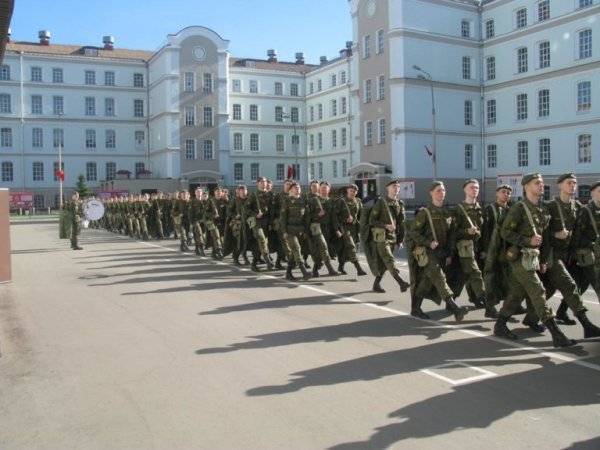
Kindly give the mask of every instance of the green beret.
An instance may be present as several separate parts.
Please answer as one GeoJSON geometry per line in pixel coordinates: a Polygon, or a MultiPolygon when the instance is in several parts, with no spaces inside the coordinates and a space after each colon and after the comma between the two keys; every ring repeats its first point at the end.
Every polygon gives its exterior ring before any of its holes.
{"type": "Polygon", "coordinates": [[[257,183],[260,182],[265,181],[265,182],[269,180],[265,177],[263,176],[259,176],[261,177],[258,177],[256,181],[257,183]]]}
{"type": "Polygon", "coordinates": [[[600,187],[600,181],[593,183],[590,188],[590,192],[591,192],[600,187]]]}
{"type": "Polygon", "coordinates": [[[298,187],[300,186],[298,182],[294,181],[290,181],[290,188],[295,187],[293,186],[298,186],[298,187]]]}
{"type": "Polygon", "coordinates": [[[475,183],[479,184],[479,181],[477,179],[471,178],[472,179],[467,179],[463,184],[463,188],[470,184],[475,183]]]}
{"type": "Polygon", "coordinates": [[[559,184],[568,179],[575,179],[576,181],[576,175],[573,173],[567,173],[560,175],[557,180],[557,184],[559,184]]]}
{"type": "Polygon", "coordinates": [[[392,185],[396,184],[400,184],[400,181],[396,179],[394,179],[390,181],[386,184],[386,187],[392,185]]]}
{"type": "Polygon", "coordinates": [[[357,185],[352,183],[347,186],[348,189],[352,189],[356,191],[360,190],[359,189],[357,185]]]}
{"type": "Polygon", "coordinates": [[[524,186],[528,184],[530,182],[536,179],[541,179],[542,177],[543,176],[539,173],[533,173],[525,175],[524,175],[521,182],[522,186],[524,186]]]}
{"type": "Polygon", "coordinates": [[[315,184],[319,184],[321,183],[317,180],[315,179],[311,181],[310,184],[311,185],[315,184]]]}
{"type": "Polygon", "coordinates": [[[502,184],[496,188],[496,192],[501,191],[499,190],[505,189],[511,192],[512,192],[512,187],[510,185],[506,184],[502,184]]]}
{"type": "Polygon", "coordinates": [[[440,186],[444,186],[444,183],[441,181],[436,180],[431,183],[429,187],[429,192],[431,192],[436,189],[436,188],[440,186]]]}

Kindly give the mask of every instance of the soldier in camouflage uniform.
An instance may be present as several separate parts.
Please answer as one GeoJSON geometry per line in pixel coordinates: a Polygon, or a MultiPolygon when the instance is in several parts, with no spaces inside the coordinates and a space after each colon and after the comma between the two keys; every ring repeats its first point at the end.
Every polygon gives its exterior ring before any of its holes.
{"type": "Polygon", "coordinates": [[[137,220],[139,224],[141,238],[145,241],[149,240],[149,236],[147,224],[147,219],[150,208],[149,198],[149,194],[142,194],[139,198],[135,206],[135,213],[137,220]]]}
{"type": "Polygon", "coordinates": [[[64,205],[64,210],[68,213],[69,217],[71,232],[70,236],[71,246],[71,250],[83,250],[78,244],[78,236],[81,231],[81,221],[83,218],[83,212],[82,203],[80,200],[79,192],[76,191],[72,196],[70,201],[64,205]]]}
{"type": "MultiPolygon", "coordinates": [[[[247,217],[247,223],[251,230],[258,247],[258,252],[267,265],[267,270],[272,270],[273,266],[269,254],[269,245],[268,238],[272,211],[272,194],[267,191],[267,179],[264,177],[259,177],[257,181],[257,190],[249,196],[246,206],[248,212],[247,217]]],[[[259,270],[257,266],[258,260],[257,255],[253,255],[251,269],[256,272],[259,270]]]]}
{"type": "Polygon", "coordinates": [[[309,226],[309,218],[307,200],[301,196],[301,188],[298,183],[292,182],[290,186],[289,193],[287,200],[283,205],[281,211],[280,223],[283,233],[283,237],[287,242],[290,248],[291,256],[288,260],[288,265],[285,279],[292,280],[296,279],[292,274],[292,270],[295,266],[300,269],[303,275],[304,280],[310,279],[310,275],[307,271],[302,256],[302,244],[306,239],[309,226]]]}
{"type": "Polygon", "coordinates": [[[283,269],[282,262],[285,261],[290,261],[291,252],[288,244],[283,235],[283,231],[280,225],[280,217],[282,208],[287,200],[289,191],[292,181],[290,180],[285,180],[283,184],[282,191],[274,195],[273,202],[271,222],[271,226],[276,237],[276,246],[277,258],[275,264],[274,269],[279,270],[283,269]]]}
{"type": "Polygon", "coordinates": [[[204,247],[205,249],[205,237],[202,222],[204,211],[204,203],[202,199],[203,189],[199,187],[195,189],[193,200],[192,198],[189,205],[191,224],[195,247],[195,254],[201,256],[205,256],[204,247]]]}
{"type": "Polygon", "coordinates": [[[366,275],[357,258],[357,244],[359,237],[359,220],[362,204],[356,197],[358,190],[358,186],[352,184],[347,187],[344,195],[335,201],[332,217],[332,227],[337,238],[341,243],[338,254],[338,273],[346,274],[344,267],[345,263],[349,261],[355,266],[358,276],[366,275]]]}
{"type": "Polygon", "coordinates": [[[557,325],[552,311],[546,301],[546,291],[540,277],[550,270],[557,278],[554,282],[583,326],[585,338],[600,336],[600,329],[590,322],[577,289],[561,261],[552,255],[551,224],[551,217],[547,208],[543,203],[544,183],[540,173],[525,175],[522,180],[525,199],[510,208],[501,230],[502,238],[510,245],[506,256],[510,266],[510,291],[499,314],[494,330],[496,336],[517,340],[517,336],[508,329],[507,322],[525,296],[529,296],[537,315],[551,333],[554,347],[566,347],[574,345],[576,342],[566,337],[557,325]]]}
{"type": "Polygon", "coordinates": [[[163,223],[163,209],[164,205],[162,192],[158,192],[158,193],[154,195],[151,201],[152,207],[152,214],[154,222],[154,230],[156,233],[156,239],[160,240],[164,239],[165,235],[163,223]]]}
{"type": "Polygon", "coordinates": [[[401,278],[399,271],[395,265],[394,249],[398,246],[402,246],[405,230],[405,211],[403,201],[399,200],[400,184],[396,179],[387,184],[386,188],[387,192],[385,198],[380,198],[370,212],[369,223],[371,231],[372,240],[369,244],[374,248],[372,253],[377,260],[376,264],[369,264],[375,276],[373,287],[374,292],[385,292],[380,283],[387,270],[399,285],[401,292],[405,292],[410,285],[401,278]],[[377,270],[373,271],[376,266],[377,270]]]}
{"type": "Polygon", "coordinates": [[[210,233],[212,249],[211,257],[219,260],[223,258],[222,250],[223,248],[221,238],[221,234],[219,228],[219,224],[221,220],[221,214],[219,204],[219,200],[221,197],[221,188],[219,187],[214,189],[213,197],[209,197],[205,205],[204,212],[204,222],[207,233],[210,233]]]}
{"type": "Polygon", "coordinates": [[[247,214],[248,193],[246,185],[238,185],[235,191],[235,196],[229,204],[227,213],[229,229],[231,230],[231,235],[234,241],[232,247],[232,254],[234,265],[241,265],[239,259],[241,255],[246,263],[248,263],[247,253],[248,243],[247,237],[248,235],[247,214]]]}
{"type": "Polygon", "coordinates": [[[185,199],[187,191],[183,191],[176,193],[173,196],[171,212],[171,215],[174,226],[175,232],[180,240],[180,249],[182,252],[189,251],[185,232],[182,226],[184,216],[187,212],[187,203],[185,199]]]}
{"type": "Polygon", "coordinates": [[[324,264],[328,270],[328,275],[335,276],[340,274],[332,267],[330,252],[328,242],[331,242],[331,226],[333,210],[333,201],[329,198],[330,188],[329,182],[321,182],[319,186],[319,191],[318,195],[309,198],[308,205],[310,219],[309,230],[309,238],[311,245],[313,265],[312,277],[319,277],[319,268],[324,264]]]}

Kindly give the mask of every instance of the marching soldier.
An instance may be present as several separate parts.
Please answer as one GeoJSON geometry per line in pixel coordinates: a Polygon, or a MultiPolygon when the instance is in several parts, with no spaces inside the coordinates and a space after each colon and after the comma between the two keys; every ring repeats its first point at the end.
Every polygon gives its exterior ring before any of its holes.
{"type": "MultiPolygon", "coordinates": [[[[267,270],[272,270],[273,266],[269,254],[269,246],[268,239],[270,222],[272,205],[272,196],[267,190],[267,181],[266,177],[259,177],[257,181],[257,189],[249,198],[247,202],[247,207],[248,213],[247,222],[257,243],[258,248],[258,252],[267,265],[267,270]]],[[[257,266],[258,260],[257,255],[253,255],[251,269],[256,272],[259,270],[257,266]]]]}
{"type": "Polygon", "coordinates": [[[302,256],[302,244],[305,244],[307,230],[309,226],[309,217],[306,199],[301,196],[301,186],[296,182],[292,182],[290,185],[288,200],[283,204],[281,212],[280,223],[283,233],[283,237],[287,242],[290,248],[291,256],[288,260],[286,279],[291,280],[297,279],[292,275],[292,270],[295,266],[300,269],[303,275],[304,280],[310,279],[310,276],[306,269],[302,256]]]}
{"type": "Polygon", "coordinates": [[[282,191],[276,194],[273,199],[272,218],[271,216],[273,232],[275,232],[277,239],[276,247],[277,257],[274,268],[277,270],[283,269],[282,262],[287,260],[289,263],[291,252],[289,246],[283,235],[283,229],[281,228],[280,219],[281,211],[287,200],[289,191],[292,181],[290,180],[285,180],[283,184],[282,191]]]}
{"type": "Polygon", "coordinates": [[[210,233],[212,249],[212,257],[219,260],[223,258],[222,249],[221,234],[219,228],[219,223],[221,219],[221,215],[218,201],[221,196],[221,187],[216,187],[214,191],[213,196],[208,198],[204,209],[204,222],[207,232],[210,233]]]}
{"type": "Polygon", "coordinates": [[[149,198],[149,194],[144,194],[140,196],[140,197],[136,205],[135,212],[137,220],[139,224],[141,238],[145,241],[149,240],[149,236],[147,224],[147,218],[150,207],[149,198]]]}
{"type": "Polygon", "coordinates": [[[522,180],[524,199],[510,209],[502,226],[501,233],[502,237],[510,246],[505,254],[510,266],[510,292],[504,302],[494,329],[494,335],[517,340],[517,336],[508,329],[507,322],[525,295],[529,296],[537,315],[551,333],[554,347],[566,347],[575,345],[576,341],[567,338],[557,325],[552,311],[546,301],[546,291],[539,276],[547,273],[557,278],[553,281],[583,326],[585,338],[600,336],[600,329],[590,322],[574,282],[570,277],[562,262],[551,254],[552,244],[550,227],[551,217],[542,201],[544,190],[544,182],[540,173],[525,175],[522,180]]]}
{"type": "Polygon", "coordinates": [[[247,256],[247,228],[246,217],[248,197],[247,187],[244,185],[238,185],[235,191],[235,196],[229,204],[227,213],[229,229],[234,241],[232,247],[232,255],[234,264],[238,266],[241,265],[239,259],[242,255],[245,264],[249,263],[247,256]]]}
{"type": "Polygon", "coordinates": [[[174,193],[173,198],[171,211],[171,215],[176,235],[180,238],[180,249],[182,252],[189,251],[186,235],[182,225],[184,216],[186,213],[187,208],[187,204],[185,199],[186,191],[183,191],[174,193]]]}
{"type": "Polygon", "coordinates": [[[331,231],[332,202],[329,197],[330,189],[330,184],[327,182],[320,182],[318,195],[309,198],[308,205],[310,218],[309,233],[311,243],[313,263],[312,277],[319,277],[319,269],[324,263],[328,271],[328,275],[335,276],[340,274],[332,266],[328,243],[331,242],[331,231]]]}
{"type": "Polygon", "coordinates": [[[80,200],[79,192],[75,191],[72,196],[70,201],[65,204],[64,209],[68,212],[71,227],[70,241],[71,239],[71,250],[82,250],[83,248],[78,245],[78,236],[81,231],[81,221],[83,218],[83,211],[82,204],[80,200]]]}
{"type": "Polygon", "coordinates": [[[163,214],[164,200],[162,192],[158,192],[152,200],[152,204],[154,221],[156,234],[156,239],[160,240],[164,239],[165,235],[163,221],[163,214]]]}
{"type": "Polygon", "coordinates": [[[357,258],[357,245],[359,234],[359,220],[362,204],[356,197],[358,190],[358,186],[352,184],[347,187],[344,196],[336,200],[332,219],[333,221],[333,229],[336,236],[341,242],[340,250],[338,253],[338,273],[346,274],[344,268],[345,262],[349,261],[355,266],[358,276],[366,275],[357,258]]]}
{"type": "Polygon", "coordinates": [[[192,231],[194,239],[195,249],[196,255],[205,256],[204,247],[205,249],[205,244],[204,231],[202,227],[202,221],[204,213],[204,203],[202,199],[203,189],[199,187],[196,188],[194,193],[195,195],[193,199],[191,199],[189,207],[192,231]]]}

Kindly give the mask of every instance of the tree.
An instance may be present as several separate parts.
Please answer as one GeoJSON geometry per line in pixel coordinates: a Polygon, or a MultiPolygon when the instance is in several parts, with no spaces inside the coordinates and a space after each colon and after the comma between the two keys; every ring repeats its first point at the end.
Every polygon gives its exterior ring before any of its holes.
{"type": "Polygon", "coordinates": [[[78,177],[76,185],[76,191],[79,192],[81,198],[83,198],[87,197],[90,193],[88,186],[86,185],[86,181],[84,175],[80,174],[78,177]]]}

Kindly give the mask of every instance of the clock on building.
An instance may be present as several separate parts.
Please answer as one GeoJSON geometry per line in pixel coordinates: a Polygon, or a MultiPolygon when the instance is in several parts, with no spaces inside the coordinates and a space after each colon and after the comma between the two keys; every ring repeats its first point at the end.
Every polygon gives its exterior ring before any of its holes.
{"type": "Polygon", "coordinates": [[[202,47],[195,47],[193,50],[193,54],[195,59],[199,61],[204,61],[206,58],[206,49],[202,47]]]}

